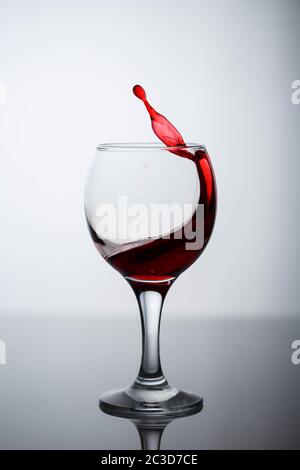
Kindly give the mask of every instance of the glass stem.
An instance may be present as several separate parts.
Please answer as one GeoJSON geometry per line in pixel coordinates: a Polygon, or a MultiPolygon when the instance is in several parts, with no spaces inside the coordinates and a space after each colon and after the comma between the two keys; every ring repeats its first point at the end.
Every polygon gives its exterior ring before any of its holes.
{"type": "Polygon", "coordinates": [[[161,316],[162,308],[165,296],[165,292],[162,293],[158,291],[150,290],[143,291],[135,291],[139,305],[142,328],[142,359],[139,374],[136,380],[137,384],[145,386],[167,385],[167,382],[163,374],[161,366],[160,357],[159,337],[161,316]]]}
{"type": "Polygon", "coordinates": [[[143,450],[160,450],[160,446],[162,434],[164,430],[165,426],[160,427],[158,426],[155,428],[148,428],[145,426],[139,425],[141,426],[137,426],[140,438],[142,451],[143,450]]]}

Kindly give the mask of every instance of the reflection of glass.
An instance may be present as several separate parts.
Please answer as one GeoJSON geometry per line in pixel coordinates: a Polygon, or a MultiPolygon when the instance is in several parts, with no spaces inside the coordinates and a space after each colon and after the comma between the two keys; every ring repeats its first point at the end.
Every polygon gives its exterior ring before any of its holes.
{"type": "Polygon", "coordinates": [[[216,196],[214,175],[209,157],[204,147],[195,144],[184,147],[163,148],[156,144],[104,144],[99,146],[89,174],[85,194],[85,207],[87,220],[91,235],[98,250],[105,260],[122,274],[134,290],[139,306],[142,324],[143,342],[143,350],[140,371],[134,384],[124,389],[106,393],[101,398],[101,408],[109,412],[116,411],[130,418],[139,415],[163,416],[168,417],[185,415],[202,408],[202,398],[192,393],[184,392],[170,386],[164,376],[161,367],[159,349],[159,335],[161,312],[165,297],[174,280],[197,259],[204,249],[213,230],[216,208],[216,196]],[[162,209],[163,217],[159,220],[153,216],[159,214],[162,209]]]}
{"type": "MultiPolygon", "coordinates": [[[[163,417],[152,418],[147,416],[148,417],[142,418],[129,419],[129,421],[133,423],[137,430],[139,434],[141,445],[141,450],[160,450],[161,441],[162,435],[168,424],[177,419],[175,416],[167,418],[163,417]]],[[[202,408],[200,407],[197,411],[191,412],[190,415],[195,414],[200,412],[202,408]]],[[[107,413],[112,415],[114,413],[107,413]]]]}
{"type": "Polygon", "coordinates": [[[149,418],[144,420],[140,419],[141,420],[131,420],[135,426],[139,434],[140,439],[141,443],[141,450],[159,450],[161,442],[162,435],[164,431],[167,426],[173,419],[168,419],[158,418],[156,421],[149,418]]]}

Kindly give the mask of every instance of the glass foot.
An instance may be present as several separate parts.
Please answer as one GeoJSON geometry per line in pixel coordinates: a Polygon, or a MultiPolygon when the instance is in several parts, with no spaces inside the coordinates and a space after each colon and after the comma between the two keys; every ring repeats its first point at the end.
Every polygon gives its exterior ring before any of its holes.
{"type": "Polygon", "coordinates": [[[199,412],[203,407],[203,399],[197,395],[189,392],[181,391],[168,385],[162,387],[154,386],[141,386],[136,383],[126,388],[107,392],[101,396],[99,404],[102,411],[115,416],[131,418],[144,417],[157,417],[161,418],[166,417],[177,417],[195,414],[199,412]]]}

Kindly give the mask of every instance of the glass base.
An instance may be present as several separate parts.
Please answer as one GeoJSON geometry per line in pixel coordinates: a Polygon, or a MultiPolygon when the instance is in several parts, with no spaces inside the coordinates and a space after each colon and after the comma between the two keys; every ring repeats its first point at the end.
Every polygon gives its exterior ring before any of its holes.
{"type": "Polygon", "coordinates": [[[128,418],[152,418],[156,417],[160,418],[167,417],[173,418],[190,415],[197,413],[203,408],[203,399],[199,396],[195,394],[178,390],[177,388],[166,385],[160,387],[156,386],[141,386],[136,383],[126,388],[107,392],[102,395],[100,399],[99,405],[102,411],[111,415],[128,418]]]}

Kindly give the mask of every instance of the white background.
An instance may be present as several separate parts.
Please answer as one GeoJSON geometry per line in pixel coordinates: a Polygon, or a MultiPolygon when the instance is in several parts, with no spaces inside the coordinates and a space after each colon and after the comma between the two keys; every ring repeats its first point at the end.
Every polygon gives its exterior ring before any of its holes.
{"type": "Polygon", "coordinates": [[[24,313],[132,315],[136,312],[135,299],[128,285],[97,253],[86,229],[83,208],[83,190],[85,177],[97,144],[106,141],[153,141],[154,137],[145,110],[131,92],[132,85],[139,82],[147,89],[151,103],[174,123],[186,140],[206,145],[214,165],[218,186],[219,204],[215,231],[209,245],[200,260],[181,276],[169,293],[166,305],[169,315],[277,315],[297,314],[299,302],[299,143],[300,106],[291,102],[291,83],[300,77],[300,0],[195,0],[175,1],[27,0],[0,0],[0,78],[6,85],[6,103],[0,105],[0,293],[0,314],[24,313]]]}

